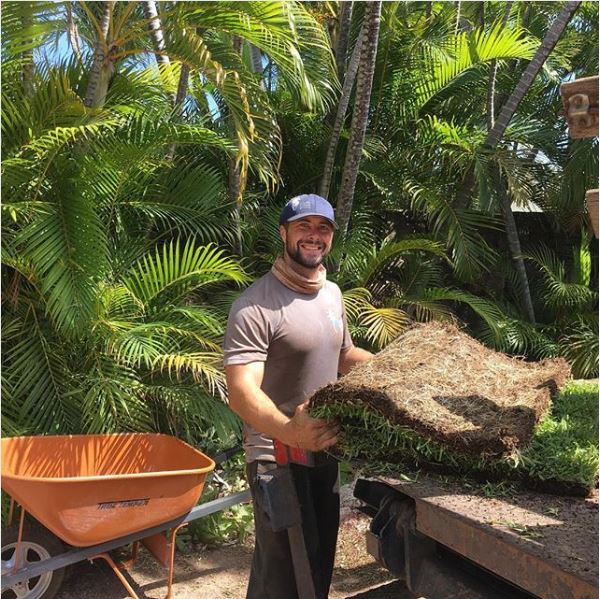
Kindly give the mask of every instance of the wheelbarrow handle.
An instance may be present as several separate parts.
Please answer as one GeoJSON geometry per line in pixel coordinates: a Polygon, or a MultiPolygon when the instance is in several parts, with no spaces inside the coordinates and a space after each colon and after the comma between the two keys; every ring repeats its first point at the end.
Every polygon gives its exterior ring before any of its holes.
{"type": "Polygon", "coordinates": [[[217,466],[221,465],[235,455],[242,451],[242,444],[238,444],[225,450],[217,454],[213,459],[217,466]]]}

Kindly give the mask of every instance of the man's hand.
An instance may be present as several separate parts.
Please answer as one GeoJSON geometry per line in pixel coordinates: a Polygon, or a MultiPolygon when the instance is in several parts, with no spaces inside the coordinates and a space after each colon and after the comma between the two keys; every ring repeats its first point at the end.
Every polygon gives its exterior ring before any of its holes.
{"type": "Polygon", "coordinates": [[[285,438],[280,440],[288,445],[315,452],[322,451],[336,443],[337,441],[338,428],[330,425],[324,420],[312,418],[307,412],[308,400],[296,408],[294,416],[289,421],[285,427],[286,431],[285,438]]]}

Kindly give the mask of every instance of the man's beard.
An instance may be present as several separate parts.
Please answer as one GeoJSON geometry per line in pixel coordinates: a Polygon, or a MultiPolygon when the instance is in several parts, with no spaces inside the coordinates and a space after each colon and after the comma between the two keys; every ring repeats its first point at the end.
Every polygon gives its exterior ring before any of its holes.
{"type": "Polygon", "coordinates": [[[285,246],[287,255],[295,262],[304,267],[312,269],[317,267],[322,264],[323,261],[327,254],[326,248],[322,251],[321,255],[313,257],[302,256],[302,251],[298,243],[295,247],[288,243],[285,246]]]}

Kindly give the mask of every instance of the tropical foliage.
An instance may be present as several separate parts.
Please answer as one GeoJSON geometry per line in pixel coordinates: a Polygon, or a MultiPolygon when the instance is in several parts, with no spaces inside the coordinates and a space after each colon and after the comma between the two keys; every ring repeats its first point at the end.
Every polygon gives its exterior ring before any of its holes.
{"type": "Polygon", "coordinates": [[[363,3],[317,2],[6,2],[2,5],[2,187],[3,433],[165,430],[193,440],[229,435],[239,424],[225,407],[220,348],[228,308],[242,285],[263,274],[280,250],[276,223],[281,204],[292,195],[319,190],[328,151],[334,156],[328,195],[334,205],[342,194],[350,215],[347,233],[336,239],[328,267],[343,291],[350,323],[357,342],[378,350],[413,320],[459,318],[476,336],[500,350],[533,358],[563,354],[579,378],[598,375],[598,244],[591,236],[582,198],[598,177],[597,139],[569,141],[558,92],[562,80],[598,73],[598,4],[581,2],[521,103],[498,145],[485,144],[490,128],[563,7],[557,2],[382,2],[379,13],[363,3]],[[517,257],[506,239],[502,206],[511,204],[522,251],[517,257]],[[363,31],[378,26],[377,53],[370,53],[363,31]],[[344,164],[353,164],[354,187],[344,184],[344,164]],[[331,137],[340,103],[339,136],[331,137]],[[157,18],[149,18],[148,5],[155,5],[157,18]]]}

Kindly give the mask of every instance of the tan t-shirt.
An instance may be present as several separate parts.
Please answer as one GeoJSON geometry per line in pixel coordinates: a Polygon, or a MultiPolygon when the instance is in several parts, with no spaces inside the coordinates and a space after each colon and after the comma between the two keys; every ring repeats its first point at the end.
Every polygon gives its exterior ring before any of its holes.
{"type": "MultiPolygon", "coordinates": [[[[328,281],[318,293],[309,295],[294,292],[282,284],[272,273],[268,273],[247,289],[233,305],[230,311],[224,345],[224,365],[246,364],[259,361],[265,362],[262,389],[284,414],[292,416],[296,408],[320,388],[336,380],[340,353],[352,348],[352,342],[347,326],[341,293],[337,285],[328,281]]],[[[258,459],[273,460],[273,441],[245,423],[244,430],[244,445],[248,462],[258,459]]]]}

